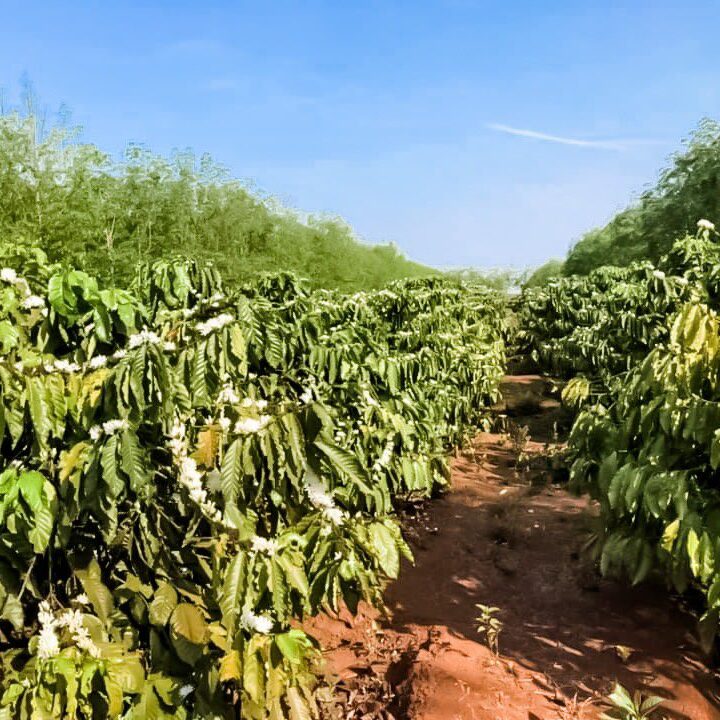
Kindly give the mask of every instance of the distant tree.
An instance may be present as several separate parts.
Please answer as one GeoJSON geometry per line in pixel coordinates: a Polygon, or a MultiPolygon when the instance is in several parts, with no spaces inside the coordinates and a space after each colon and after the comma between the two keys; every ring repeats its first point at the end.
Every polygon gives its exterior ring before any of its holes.
{"type": "Polygon", "coordinates": [[[533,287],[543,285],[553,278],[561,276],[563,272],[564,261],[557,259],[551,259],[533,271],[523,285],[523,287],[533,287]]]}
{"type": "Polygon", "coordinates": [[[669,250],[675,239],[695,230],[697,220],[704,218],[720,225],[720,123],[704,118],[685,144],[685,150],[673,155],[669,166],[662,171],[655,186],[641,195],[637,202],[619,213],[604,227],[590,231],[571,249],[564,267],[564,274],[584,274],[603,264],[624,265],[634,260],[646,258],[655,261],[669,250]]]}

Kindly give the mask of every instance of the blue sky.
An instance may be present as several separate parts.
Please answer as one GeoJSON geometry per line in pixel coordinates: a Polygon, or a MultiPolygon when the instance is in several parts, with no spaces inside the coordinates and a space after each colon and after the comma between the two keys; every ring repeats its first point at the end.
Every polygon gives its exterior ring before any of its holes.
{"type": "Polygon", "coordinates": [[[210,153],[233,172],[298,209],[342,215],[368,241],[394,241],[413,259],[437,266],[527,266],[564,254],[582,232],[605,221],[650,182],[702,116],[720,118],[720,58],[716,51],[719,2],[476,2],[472,0],[393,2],[154,2],[91,3],[0,2],[0,83],[12,99],[25,72],[48,107],[67,102],[88,140],[117,155],[131,139],[162,153],[189,146],[210,153]]]}

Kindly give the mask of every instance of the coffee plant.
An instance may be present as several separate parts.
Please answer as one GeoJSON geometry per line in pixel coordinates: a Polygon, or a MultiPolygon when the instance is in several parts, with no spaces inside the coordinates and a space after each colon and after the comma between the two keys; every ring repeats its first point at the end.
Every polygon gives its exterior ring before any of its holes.
{"type": "Polygon", "coordinates": [[[298,623],[305,617],[343,604],[354,610],[361,599],[380,607],[384,582],[398,575],[402,556],[411,557],[393,513],[399,502],[432,495],[447,484],[446,450],[463,442],[485,418],[504,367],[504,309],[494,294],[441,280],[398,282],[381,291],[348,295],[310,290],[290,275],[271,275],[233,292],[225,288],[216,270],[187,261],[163,261],[141,267],[128,291],[106,288],[88,274],[46,265],[41,252],[25,274],[6,266],[0,278],[0,719],[80,718],[230,718],[303,720],[318,715],[315,693],[320,648],[298,623]]]}
{"type": "Polygon", "coordinates": [[[587,278],[555,281],[545,290],[533,290],[521,312],[528,318],[534,308],[540,311],[523,338],[534,347],[534,357],[548,368],[571,376],[575,371],[588,376],[582,381],[576,378],[566,389],[568,398],[587,398],[585,409],[578,415],[570,436],[571,482],[597,499],[601,508],[600,561],[602,572],[628,577],[634,584],[659,573],[680,594],[691,588],[702,600],[700,627],[702,641],[709,649],[720,629],[720,497],[717,486],[717,471],[720,466],[720,331],[719,308],[720,249],[713,227],[701,220],[697,236],[680,239],[655,268],[636,266],[627,270],[596,270],[587,278]],[[571,302],[573,310],[563,309],[562,297],[571,302]],[[604,389],[593,398],[593,384],[604,389]]]}

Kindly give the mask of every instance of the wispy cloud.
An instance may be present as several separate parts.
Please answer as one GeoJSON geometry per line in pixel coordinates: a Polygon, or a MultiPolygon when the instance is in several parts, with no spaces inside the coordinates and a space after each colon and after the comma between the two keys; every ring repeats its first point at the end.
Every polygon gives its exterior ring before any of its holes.
{"type": "Polygon", "coordinates": [[[496,123],[486,125],[489,129],[511,135],[571,146],[621,151],[626,150],[632,146],[649,145],[661,145],[666,143],[662,141],[648,139],[623,139],[601,140],[590,140],[556,135],[528,129],[523,129],[496,123]]]}

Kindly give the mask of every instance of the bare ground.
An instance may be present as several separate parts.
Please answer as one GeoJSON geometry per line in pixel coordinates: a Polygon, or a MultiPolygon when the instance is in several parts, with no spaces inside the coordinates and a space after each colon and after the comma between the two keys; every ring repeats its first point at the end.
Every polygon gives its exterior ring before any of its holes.
{"type": "Polygon", "coordinates": [[[406,524],[416,560],[385,593],[391,616],[383,617],[364,607],[357,616],[319,617],[308,626],[326,649],[328,675],[339,681],[329,716],[340,718],[436,720],[596,720],[603,710],[601,701],[615,682],[667,699],[657,717],[678,720],[720,720],[720,688],[717,676],[706,664],[693,638],[693,619],[670,598],[664,586],[647,585],[637,588],[597,577],[593,562],[582,553],[596,512],[587,498],[574,497],[560,484],[554,484],[549,461],[556,422],[563,421],[556,403],[540,396],[547,386],[542,378],[526,376],[506,379],[504,411],[514,415],[515,428],[527,426],[531,437],[525,447],[531,469],[517,471],[519,440],[515,448],[505,434],[481,433],[470,450],[453,461],[451,491],[418,511],[406,524]],[[496,656],[476,631],[477,603],[496,606],[503,625],[496,656]]]}

